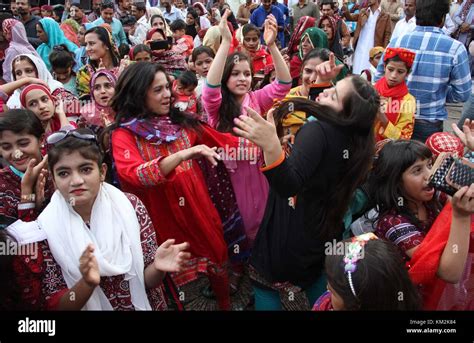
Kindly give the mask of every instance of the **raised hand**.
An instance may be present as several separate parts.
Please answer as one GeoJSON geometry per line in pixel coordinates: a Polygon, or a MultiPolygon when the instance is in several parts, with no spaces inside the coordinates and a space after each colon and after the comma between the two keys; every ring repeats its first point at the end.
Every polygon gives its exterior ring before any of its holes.
{"type": "Polygon", "coordinates": [[[84,251],[80,258],[79,263],[80,263],[79,268],[82,276],[84,280],[89,286],[94,287],[98,286],[100,283],[100,276],[98,263],[96,258],[93,253],[95,249],[93,245],[89,244],[84,251]]]}
{"type": "Polygon", "coordinates": [[[48,175],[48,170],[46,169],[42,169],[39,174],[36,182],[35,189],[35,205],[38,210],[40,210],[44,202],[45,198],[45,188],[46,182],[48,175]]]}
{"type": "Polygon", "coordinates": [[[278,27],[277,22],[274,16],[273,15],[269,15],[265,21],[264,26],[264,30],[263,37],[267,46],[269,46],[275,43],[277,37],[278,31],[278,27]]]}
{"type": "Polygon", "coordinates": [[[21,186],[22,194],[26,195],[27,194],[31,194],[37,182],[39,176],[42,170],[47,168],[46,167],[48,156],[49,155],[45,155],[41,162],[37,163],[37,159],[31,159],[28,164],[24,175],[21,181],[21,186]]]}
{"type": "Polygon", "coordinates": [[[191,258],[191,254],[185,250],[189,249],[189,243],[174,244],[175,240],[173,239],[169,239],[159,246],[156,252],[154,261],[154,265],[156,269],[164,272],[180,272],[184,266],[186,262],[191,258]]]}
{"type": "Polygon", "coordinates": [[[316,83],[319,83],[328,82],[332,80],[337,77],[338,74],[340,73],[344,66],[343,64],[337,65],[336,64],[336,58],[334,54],[335,53],[330,53],[329,60],[322,63],[317,66],[316,69],[318,76],[316,83]]]}
{"type": "Polygon", "coordinates": [[[222,37],[222,41],[224,41],[231,42],[232,38],[232,35],[228,26],[227,21],[228,18],[231,13],[229,9],[226,9],[224,13],[221,18],[219,25],[218,25],[220,33],[222,37]]]}
{"type": "Polygon", "coordinates": [[[247,112],[249,116],[242,115],[234,119],[235,126],[233,129],[234,133],[240,136],[248,139],[260,147],[264,150],[271,144],[274,143],[275,138],[280,144],[277,134],[275,122],[273,116],[273,110],[268,111],[266,120],[251,108],[247,108],[247,112]]]}
{"type": "Polygon", "coordinates": [[[452,128],[454,132],[461,140],[465,146],[467,146],[472,152],[474,149],[474,120],[472,120],[466,119],[463,125],[463,131],[461,131],[455,123],[452,124],[452,128]]]}
{"type": "Polygon", "coordinates": [[[470,187],[466,186],[463,187],[456,192],[452,198],[453,215],[465,216],[469,216],[474,214],[474,201],[472,201],[474,197],[474,184],[471,184],[470,187]]]}

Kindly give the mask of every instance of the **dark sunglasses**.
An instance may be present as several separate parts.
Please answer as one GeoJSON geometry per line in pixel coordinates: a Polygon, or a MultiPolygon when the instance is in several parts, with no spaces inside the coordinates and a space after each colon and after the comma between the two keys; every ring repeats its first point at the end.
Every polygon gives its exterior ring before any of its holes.
{"type": "Polygon", "coordinates": [[[64,130],[60,130],[50,135],[47,139],[47,143],[50,145],[54,145],[68,137],[72,136],[79,139],[91,141],[98,143],[96,135],[91,132],[92,133],[81,133],[76,130],[70,130],[66,131],[64,130]]]}

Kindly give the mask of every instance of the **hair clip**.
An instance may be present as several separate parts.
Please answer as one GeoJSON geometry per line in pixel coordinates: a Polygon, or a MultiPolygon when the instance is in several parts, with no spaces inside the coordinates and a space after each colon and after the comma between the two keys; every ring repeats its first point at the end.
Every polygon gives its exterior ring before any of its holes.
{"type": "Polygon", "coordinates": [[[357,297],[352,278],[352,274],[357,270],[357,262],[364,257],[363,248],[366,243],[371,240],[378,239],[374,234],[370,232],[359,236],[353,237],[351,242],[347,246],[347,251],[343,259],[344,265],[344,270],[347,275],[349,285],[354,296],[357,297]]]}

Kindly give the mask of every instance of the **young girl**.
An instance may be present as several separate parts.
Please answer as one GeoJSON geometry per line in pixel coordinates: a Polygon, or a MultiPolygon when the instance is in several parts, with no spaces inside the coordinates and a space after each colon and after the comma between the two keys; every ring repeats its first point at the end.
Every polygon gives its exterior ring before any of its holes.
{"type": "Polygon", "coordinates": [[[188,247],[187,243],[175,245],[172,239],[158,247],[151,221],[144,206],[136,196],[126,194],[104,182],[106,167],[102,162],[102,155],[94,134],[85,128],[71,131],[59,131],[47,139],[50,146],[48,163],[57,190],[53,195],[50,202],[35,222],[25,223],[25,230],[41,230],[46,240],[42,253],[44,258],[43,291],[48,309],[69,310],[160,310],[167,308],[161,285],[165,272],[177,272],[190,256],[185,251],[188,247]]]}
{"type": "Polygon", "coordinates": [[[320,311],[328,310],[371,311],[414,311],[421,310],[421,298],[415,286],[412,282],[396,248],[392,243],[380,240],[372,233],[369,233],[336,243],[344,247],[342,254],[335,250],[326,256],[325,268],[328,282],[328,291],[320,297],[314,305],[313,310],[320,311]]]}
{"type": "Polygon", "coordinates": [[[254,74],[261,73],[267,64],[273,64],[272,57],[265,47],[261,46],[260,41],[260,31],[255,25],[251,24],[246,24],[242,27],[242,31],[240,51],[247,53],[251,58],[252,63],[252,67],[254,74]]]}
{"type": "MultiPolygon", "coordinates": [[[[234,120],[241,115],[246,115],[246,109],[251,108],[255,110],[262,116],[272,107],[274,99],[282,99],[291,88],[291,79],[288,68],[282,56],[275,43],[277,28],[275,17],[271,16],[266,20],[264,37],[275,65],[276,75],[276,81],[260,90],[250,92],[252,77],[251,61],[249,57],[241,52],[237,52],[227,57],[228,52],[231,45],[232,36],[227,24],[227,17],[230,11],[226,11],[219,25],[222,39],[219,49],[208,73],[206,83],[203,88],[202,101],[203,106],[208,115],[208,124],[222,132],[231,132],[234,125],[234,120]]],[[[259,169],[257,161],[259,153],[257,147],[250,145],[248,151],[253,151],[256,160],[251,164],[247,161],[242,161],[237,157],[226,159],[226,167],[232,170],[231,177],[240,211],[244,220],[247,236],[253,241],[256,235],[263,216],[268,192],[268,183],[259,169]]]]}
{"type": "Polygon", "coordinates": [[[409,92],[405,80],[409,73],[415,58],[415,53],[402,48],[387,48],[384,57],[384,61],[385,75],[374,85],[381,97],[381,106],[375,126],[376,142],[387,138],[394,139],[410,139],[413,133],[414,121],[414,117],[416,109],[416,103],[415,99],[409,92]]]}
{"type": "Polygon", "coordinates": [[[81,109],[81,114],[80,123],[92,129],[98,136],[102,130],[101,129],[106,127],[113,123],[115,119],[115,114],[110,106],[110,102],[115,93],[115,87],[117,80],[114,74],[104,69],[100,69],[92,76],[90,84],[92,103],[88,104],[81,109]]]}
{"type": "Polygon", "coordinates": [[[214,51],[210,48],[205,46],[201,46],[194,49],[191,58],[192,56],[193,65],[197,75],[198,81],[198,85],[195,90],[197,96],[200,100],[202,93],[202,88],[206,80],[207,75],[210,67],[215,57],[214,51]]]}
{"type": "Polygon", "coordinates": [[[230,310],[229,284],[226,267],[227,259],[249,256],[245,244],[245,236],[241,224],[241,220],[227,173],[217,162],[220,158],[215,148],[227,146],[233,149],[243,149],[242,143],[238,138],[231,135],[219,133],[182,112],[171,106],[170,81],[161,65],[149,63],[136,63],[127,68],[118,81],[112,107],[117,114],[115,123],[107,130],[112,132],[112,152],[122,189],[132,191],[143,200],[149,211],[160,241],[173,237],[178,242],[188,241],[193,258],[183,273],[175,276],[176,284],[182,285],[197,279],[199,273],[207,273],[209,279],[220,309],[230,310]],[[202,157],[216,167],[203,171],[200,163],[195,160],[202,157]],[[224,203],[225,216],[217,210],[224,203]],[[233,235],[227,246],[224,236],[233,235]],[[238,243],[240,252],[233,250],[238,243]],[[217,171],[219,175],[209,176],[217,171]],[[213,186],[214,191],[209,190],[213,186]]]}
{"type": "MultiPolygon", "coordinates": [[[[75,126],[74,122],[69,122],[64,112],[62,101],[56,104],[56,100],[46,86],[39,84],[30,84],[23,89],[20,95],[20,100],[23,107],[33,112],[41,122],[45,131],[45,138],[51,134],[63,128],[74,128],[75,126]]],[[[46,148],[44,144],[42,148],[46,148]]]]}
{"type": "Polygon", "coordinates": [[[56,45],[53,49],[49,56],[49,60],[52,68],[54,78],[63,84],[64,88],[76,96],[77,96],[76,83],[76,79],[75,74],[73,70],[75,65],[74,55],[63,45],[56,45]]]}
{"type": "Polygon", "coordinates": [[[194,89],[198,86],[198,81],[195,74],[190,71],[186,71],[179,76],[173,83],[173,94],[175,98],[173,105],[181,111],[186,112],[197,114],[198,112],[198,107],[196,94],[194,89]]]}
{"type": "MultiPolygon", "coordinates": [[[[447,199],[441,195],[436,197],[435,191],[428,183],[430,173],[432,153],[425,145],[417,141],[409,141],[402,140],[388,142],[382,149],[378,158],[375,163],[370,180],[369,193],[373,204],[378,210],[375,227],[377,236],[395,243],[398,247],[402,255],[411,267],[410,272],[415,266],[413,260],[417,256],[417,262],[426,266],[434,266],[435,273],[433,277],[455,284],[461,277],[468,253],[471,221],[471,215],[474,211],[473,201],[469,202],[474,196],[474,186],[461,188],[453,197],[448,207],[452,206],[451,225],[444,230],[446,236],[433,241],[431,229],[435,220],[441,211],[441,203],[447,199]],[[423,242],[429,238],[431,247],[441,247],[439,254],[423,255],[428,247],[423,242]],[[433,260],[433,256],[438,256],[437,259],[433,260]],[[419,259],[419,255],[426,258],[419,259]]],[[[422,288],[426,309],[426,300],[432,296],[433,288],[422,288]]]]}
{"type": "Polygon", "coordinates": [[[130,51],[129,55],[131,60],[137,62],[143,61],[144,62],[150,62],[152,59],[152,52],[149,46],[144,44],[138,44],[130,49],[130,51]]]}
{"type": "MultiPolygon", "coordinates": [[[[1,231],[19,219],[27,222],[35,220],[49,200],[54,191],[54,187],[47,171],[47,158],[41,155],[41,143],[44,137],[44,130],[39,119],[31,111],[20,109],[14,109],[6,112],[0,119],[0,148],[1,156],[8,166],[0,170],[0,198],[2,199],[0,207],[0,227],[1,231]]],[[[28,245],[30,254],[16,255],[7,261],[8,257],[2,256],[2,269],[10,265],[11,275],[3,274],[8,285],[15,282],[15,288],[11,289],[2,286],[8,295],[2,302],[5,309],[38,310],[43,309],[43,297],[41,293],[42,254],[38,245],[28,245]],[[17,293],[16,298],[13,293],[17,293]]],[[[17,239],[14,244],[19,244],[17,239]]]]}

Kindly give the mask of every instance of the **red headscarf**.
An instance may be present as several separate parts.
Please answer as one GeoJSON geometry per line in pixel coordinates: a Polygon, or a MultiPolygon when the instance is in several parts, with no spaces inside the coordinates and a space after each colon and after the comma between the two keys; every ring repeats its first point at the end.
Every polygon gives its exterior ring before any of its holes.
{"type": "Polygon", "coordinates": [[[21,104],[25,109],[26,107],[26,96],[30,91],[38,89],[43,91],[53,102],[54,104],[55,100],[50,91],[49,88],[41,84],[29,84],[21,91],[20,96],[20,100],[21,104]]]}
{"type": "Polygon", "coordinates": [[[304,16],[299,19],[297,24],[290,39],[290,41],[288,45],[288,53],[290,56],[290,58],[293,53],[297,53],[301,37],[306,30],[307,29],[311,27],[314,27],[316,23],[316,19],[308,16],[304,16]]]}

